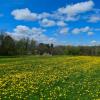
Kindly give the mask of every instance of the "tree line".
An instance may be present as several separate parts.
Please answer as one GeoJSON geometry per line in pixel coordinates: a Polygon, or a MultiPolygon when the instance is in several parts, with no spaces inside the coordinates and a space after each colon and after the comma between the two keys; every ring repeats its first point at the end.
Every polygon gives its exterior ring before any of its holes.
{"type": "Polygon", "coordinates": [[[58,45],[60,46],[55,46],[52,44],[37,43],[36,41],[32,40],[31,40],[28,38],[23,38],[19,40],[16,40],[14,39],[9,35],[2,33],[0,33],[0,55],[4,56],[11,55],[9,56],[14,55],[33,55],[31,54],[36,55],[83,55],[96,56],[100,56],[100,46],[72,46],[70,45],[66,46],[58,45]]]}

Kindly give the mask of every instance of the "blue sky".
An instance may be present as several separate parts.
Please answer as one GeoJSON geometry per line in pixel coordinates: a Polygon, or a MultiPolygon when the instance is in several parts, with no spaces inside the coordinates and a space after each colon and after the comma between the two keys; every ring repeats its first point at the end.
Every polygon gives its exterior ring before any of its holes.
{"type": "Polygon", "coordinates": [[[35,40],[39,42],[48,43],[60,44],[67,45],[87,45],[100,44],[100,0],[0,0],[0,29],[6,30],[5,31],[14,38],[17,39],[25,37],[28,37],[35,40]]]}

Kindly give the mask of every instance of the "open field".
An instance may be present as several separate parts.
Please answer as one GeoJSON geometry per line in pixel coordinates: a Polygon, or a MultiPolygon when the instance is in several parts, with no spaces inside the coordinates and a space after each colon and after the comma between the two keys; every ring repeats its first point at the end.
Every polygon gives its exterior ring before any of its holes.
{"type": "Polygon", "coordinates": [[[78,56],[74,57],[68,56],[59,56],[49,57],[23,56],[24,57],[8,58],[0,58],[0,100],[100,100],[100,57],[90,57],[78,56]]]}

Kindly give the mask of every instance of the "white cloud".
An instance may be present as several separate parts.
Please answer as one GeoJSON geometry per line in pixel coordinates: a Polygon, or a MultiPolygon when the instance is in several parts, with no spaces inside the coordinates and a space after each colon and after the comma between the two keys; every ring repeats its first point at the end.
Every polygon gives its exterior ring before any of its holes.
{"type": "Polygon", "coordinates": [[[52,15],[52,19],[53,18],[59,21],[69,22],[70,21],[75,21],[79,20],[80,16],[68,16],[67,13],[65,14],[60,13],[56,12],[56,13],[52,15]]]}
{"type": "Polygon", "coordinates": [[[88,32],[88,35],[93,35],[95,33],[93,32],[88,32]]]}
{"type": "Polygon", "coordinates": [[[16,9],[11,12],[11,16],[12,14],[16,20],[22,20],[33,21],[40,20],[41,19],[50,17],[52,14],[46,12],[40,13],[39,14],[34,12],[32,12],[27,8],[23,8],[25,9],[16,9]]]}
{"type": "Polygon", "coordinates": [[[67,25],[64,21],[59,21],[58,20],[57,25],[63,27],[67,25]]]}
{"type": "MultiPolygon", "coordinates": [[[[79,18],[78,14],[83,13],[84,13],[93,9],[93,6],[94,4],[92,0],[90,0],[88,1],[79,3],[71,5],[67,5],[66,7],[59,8],[59,9],[51,13],[44,12],[40,13],[36,13],[31,11],[27,8],[21,9],[16,9],[11,12],[11,13],[14,17],[16,20],[21,20],[34,21],[39,20],[37,21],[42,20],[44,21],[46,19],[55,19],[59,21],[61,20],[66,21],[75,21],[79,19],[79,18]]],[[[54,22],[50,22],[49,24],[53,24],[52,23],[54,24],[54,22]]],[[[45,23],[47,23],[46,21],[45,23]]],[[[49,26],[48,24],[47,26],[49,26]]]]}
{"type": "Polygon", "coordinates": [[[69,30],[69,28],[63,27],[65,28],[61,28],[59,32],[61,34],[67,34],[69,30]]]}
{"type": "Polygon", "coordinates": [[[37,18],[38,15],[35,13],[33,13],[27,8],[23,9],[19,9],[13,10],[11,14],[13,15],[16,20],[25,20],[32,21],[37,20],[38,16],[37,18]]]}
{"type": "Polygon", "coordinates": [[[33,33],[36,34],[41,34],[46,31],[45,29],[33,27],[32,30],[33,33]]]}
{"type": "Polygon", "coordinates": [[[39,19],[47,18],[51,16],[52,14],[46,12],[44,12],[40,14],[38,16],[39,19]]]}
{"type": "Polygon", "coordinates": [[[52,43],[56,44],[57,43],[55,38],[46,36],[44,33],[46,30],[41,28],[37,28],[37,27],[30,28],[26,26],[20,25],[16,26],[16,28],[12,31],[14,32],[6,32],[14,38],[18,40],[19,39],[23,38],[27,38],[27,37],[31,39],[33,39],[38,42],[41,43],[39,42],[44,43],[52,43]]]}
{"type": "Polygon", "coordinates": [[[93,40],[90,42],[92,46],[100,46],[100,41],[94,40],[93,40]]]}
{"type": "Polygon", "coordinates": [[[78,3],[73,5],[69,5],[65,7],[59,8],[58,11],[63,14],[67,14],[68,16],[72,16],[76,15],[80,13],[83,13],[89,11],[93,8],[94,4],[92,0],[89,0],[89,1],[78,3]]]}
{"type": "Polygon", "coordinates": [[[81,28],[74,28],[72,31],[73,34],[86,33],[88,33],[88,35],[92,35],[94,33],[90,31],[93,29],[88,26],[85,27],[81,28]]]}
{"type": "Polygon", "coordinates": [[[40,21],[40,25],[44,27],[48,27],[55,26],[56,25],[55,21],[51,20],[44,18],[46,19],[44,19],[40,21]]]}
{"type": "Polygon", "coordinates": [[[63,19],[65,19],[65,21],[75,21],[79,20],[80,16],[67,16],[63,19]]]}
{"type": "Polygon", "coordinates": [[[82,32],[87,32],[91,30],[92,29],[88,26],[85,27],[80,29],[82,32]]]}
{"type": "Polygon", "coordinates": [[[91,43],[91,44],[95,44],[94,45],[98,42],[96,40],[92,40],[91,43]]]}
{"type": "Polygon", "coordinates": [[[88,18],[89,20],[87,21],[91,22],[96,23],[94,22],[99,22],[100,20],[100,15],[93,15],[88,18]]]}
{"type": "Polygon", "coordinates": [[[26,26],[20,25],[18,25],[14,30],[14,32],[21,34],[21,33],[24,34],[25,34],[31,30],[26,26]]]}
{"type": "Polygon", "coordinates": [[[50,20],[46,18],[40,21],[40,26],[45,27],[51,27],[56,26],[63,27],[67,25],[64,21],[58,21],[50,20]]]}
{"type": "Polygon", "coordinates": [[[78,28],[76,28],[72,30],[72,33],[75,34],[79,34],[80,33],[80,29],[78,28]]]}

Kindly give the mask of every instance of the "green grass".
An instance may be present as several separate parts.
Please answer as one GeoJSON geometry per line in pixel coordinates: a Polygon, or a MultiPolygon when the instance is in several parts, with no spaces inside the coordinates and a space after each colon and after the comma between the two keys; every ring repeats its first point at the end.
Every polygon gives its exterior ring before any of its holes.
{"type": "Polygon", "coordinates": [[[22,57],[16,57],[11,58],[7,57],[0,57],[0,100],[100,100],[100,57],[93,57],[75,56],[77,57],[69,56],[55,56],[51,57],[35,56],[24,56],[22,57]]]}

